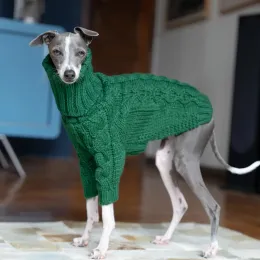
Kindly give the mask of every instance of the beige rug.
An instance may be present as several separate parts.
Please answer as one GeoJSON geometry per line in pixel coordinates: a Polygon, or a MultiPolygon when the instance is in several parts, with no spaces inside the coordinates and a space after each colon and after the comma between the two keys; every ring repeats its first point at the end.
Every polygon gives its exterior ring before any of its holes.
{"type": "MultiPolygon", "coordinates": [[[[100,224],[93,230],[92,237],[92,241],[88,248],[75,248],[70,243],[74,237],[79,236],[83,231],[85,223],[77,222],[52,222],[48,223],[0,223],[0,260],[84,260],[88,259],[89,250],[96,246],[101,233],[102,228],[100,224]]],[[[209,241],[210,227],[207,225],[203,225],[191,223],[184,223],[180,224],[174,235],[171,243],[167,246],[154,245],[149,242],[157,235],[161,235],[165,231],[168,224],[147,224],[141,225],[137,224],[117,223],[117,228],[113,233],[111,238],[110,249],[106,259],[121,260],[187,260],[204,259],[199,256],[200,251],[207,247],[209,241]]],[[[240,259],[253,260],[260,259],[260,241],[255,240],[237,232],[222,228],[219,228],[219,238],[220,250],[215,260],[231,260],[240,259]]]]}

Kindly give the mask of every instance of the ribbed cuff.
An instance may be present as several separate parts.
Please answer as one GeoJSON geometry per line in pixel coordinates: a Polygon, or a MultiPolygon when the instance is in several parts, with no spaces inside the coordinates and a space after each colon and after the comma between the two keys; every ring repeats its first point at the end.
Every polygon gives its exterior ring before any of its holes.
{"type": "Polygon", "coordinates": [[[95,197],[98,195],[98,190],[97,192],[96,184],[94,183],[87,183],[89,184],[84,183],[83,185],[84,193],[85,198],[88,199],[95,197]]]}
{"type": "Polygon", "coordinates": [[[118,200],[119,196],[119,186],[118,184],[114,186],[113,189],[104,189],[100,190],[98,195],[99,197],[99,204],[102,206],[112,204],[116,202],[118,200]]]}

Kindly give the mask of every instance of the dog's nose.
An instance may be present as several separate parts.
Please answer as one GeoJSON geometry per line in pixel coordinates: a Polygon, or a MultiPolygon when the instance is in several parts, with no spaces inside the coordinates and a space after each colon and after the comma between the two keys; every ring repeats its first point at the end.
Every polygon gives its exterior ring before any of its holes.
{"type": "Polygon", "coordinates": [[[69,80],[73,80],[75,77],[75,71],[73,70],[66,70],[64,73],[64,75],[65,79],[69,80]]]}

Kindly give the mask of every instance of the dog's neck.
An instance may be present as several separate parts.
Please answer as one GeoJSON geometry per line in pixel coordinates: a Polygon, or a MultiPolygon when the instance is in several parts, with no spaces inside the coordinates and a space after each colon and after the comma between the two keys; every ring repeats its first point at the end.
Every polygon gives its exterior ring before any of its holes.
{"type": "Polygon", "coordinates": [[[101,97],[103,92],[102,83],[98,77],[96,73],[93,72],[92,63],[92,56],[91,51],[92,50],[88,49],[87,56],[84,62],[83,62],[79,78],[74,84],[67,84],[62,81],[59,76],[51,59],[50,55],[47,55],[42,64],[48,76],[50,83],[56,102],[57,106],[60,111],[62,116],[77,117],[83,116],[88,114],[93,107],[98,101],[101,97]]]}

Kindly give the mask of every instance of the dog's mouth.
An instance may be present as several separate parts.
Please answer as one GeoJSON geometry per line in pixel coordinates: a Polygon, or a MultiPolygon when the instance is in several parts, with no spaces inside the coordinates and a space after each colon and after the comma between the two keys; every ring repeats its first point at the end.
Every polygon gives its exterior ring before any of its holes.
{"type": "Polygon", "coordinates": [[[60,79],[66,84],[71,85],[69,84],[73,84],[78,80],[76,79],[72,79],[74,80],[62,78],[60,79]]]}
{"type": "Polygon", "coordinates": [[[80,69],[82,68],[75,68],[72,66],[70,66],[74,68],[70,69],[65,69],[65,70],[62,68],[56,68],[57,74],[62,82],[69,85],[76,83],[80,78],[80,69]]]}
{"type": "Polygon", "coordinates": [[[68,77],[67,75],[67,78],[65,74],[60,72],[61,71],[56,71],[59,73],[57,73],[59,76],[62,82],[69,85],[72,84],[76,83],[76,82],[79,78],[79,76],[75,74],[73,77],[68,77]]]}

